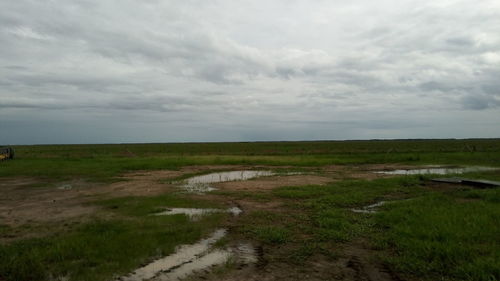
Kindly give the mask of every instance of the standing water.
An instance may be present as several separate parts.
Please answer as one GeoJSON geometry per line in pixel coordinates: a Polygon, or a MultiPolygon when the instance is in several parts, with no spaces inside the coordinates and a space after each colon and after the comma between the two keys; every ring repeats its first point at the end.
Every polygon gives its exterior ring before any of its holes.
{"type": "Polygon", "coordinates": [[[209,238],[201,240],[195,244],[179,246],[175,254],[162,258],[158,259],[136,270],[128,275],[118,278],[119,281],[139,281],[148,280],[152,281],[167,280],[180,280],[185,278],[194,273],[206,270],[213,266],[222,264],[230,259],[241,265],[247,265],[257,263],[257,258],[254,247],[247,243],[241,243],[232,248],[220,249],[214,249],[213,245],[227,234],[227,229],[217,229],[209,238]]]}
{"type": "Polygon", "coordinates": [[[364,207],[360,209],[353,208],[351,211],[357,213],[364,213],[368,214],[375,213],[377,212],[376,208],[377,208],[387,203],[385,202],[387,201],[381,201],[364,207]]]}
{"type": "Polygon", "coordinates": [[[437,174],[441,175],[450,174],[459,174],[471,172],[475,172],[492,171],[497,170],[500,168],[486,167],[467,167],[461,168],[439,167],[428,167],[430,168],[414,169],[403,169],[388,171],[377,171],[374,173],[393,175],[418,175],[437,174]]]}
{"type": "Polygon", "coordinates": [[[205,215],[213,213],[229,213],[235,216],[237,216],[244,211],[237,207],[232,207],[227,209],[204,208],[206,209],[200,208],[166,208],[164,211],[153,214],[159,216],[166,215],[170,215],[183,214],[187,216],[192,220],[196,220],[205,215]]]}
{"type": "Polygon", "coordinates": [[[246,180],[258,177],[275,175],[275,173],[268,171],[263,171],[243,170],[241,171],[234,171],[213,173],[192,177],[186,180],[184,184],[181,187],[187,191],[192,192],[201,193],[216,190],[211,184],[221,182],[233,181],[242,180],[246,180]]]}

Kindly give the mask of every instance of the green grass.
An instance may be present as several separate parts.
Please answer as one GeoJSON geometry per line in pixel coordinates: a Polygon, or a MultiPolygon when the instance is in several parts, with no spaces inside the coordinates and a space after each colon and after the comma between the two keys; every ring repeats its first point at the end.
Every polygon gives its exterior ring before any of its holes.
{"type": "Polygon", "coordinates": [[[329,207],[352,207],[370,203],[374,203],[377,199],[382,199],[385,194],[398,194],[402,196],[411,196],[420,192],[419,188],[421,181],[419,176],[410,176],[406,177],[402,177],[372,180],[373,181],[357,180],[347,180],[321,186],[314,186],[286,187],[276,189],[273,191],[276,196],[288,199],[308,199],[302,203],[313,209],[318,210],[329,209],[329,207]]]}
{"type": "Polygon", "coordinates": [[[433,153],[450,152],[498,152],[500,139],[477,139],[457,140],[449,139],[447,140],[391,140],[359,141],[315,141],[293,142],[244,142],[222,143],[174,143],[164,144],[160,143],[152,144],[107,144],[85,145],[52,145],[30,146],[15,146],[17,156],[24,157],[44,158],[51,157],[64,157],[69,158],[95,156],[121,157],[128,158],[161,155],[246,155],[250,156],[257,155],[328,155],[348,153],[360,154],[377,153],[391,154],[404,153],[422,153],[429,152],[433,153]]]}
{"type": "Polygon", "coordinates": [[[382,256],[395,272],[425,280],[500,280],[500,189],[457,189],[444,192],[430,190],[423,185],[427,177],[413,176],[402,177],[369,181],[349,180],[334,183],[324,186],[283,187],[273,191],[273,196],[285,200],[286,209],[276,213],[268,212],[256,212],[248,216],[242,226],[241,231],[265,243],[280,245],[286,244],[291,250],[282,252],[280,258],[292,263],[305,263],[311,255],[328,252],[324,249],[335,249],[339,243],[346,243],[361,238],[369,241],[382,250],[382,256]],[[385,199],[393,202],[380,207],[377,214],[363,214],[351,212],[350,208],[368,205],[385,199]],[[405,198],[412,199],[398,201],[405,198]]]}
{"type": "Polygon", "coordinates": [[[422,154],[417,158],[413,158],[412,154],[402,153],[392,155],[380,154],[350,154],[294,156],[237,156],[233,155],[217,156],[164,156],[132,158],[98,156],[99,157],[51,158],[24,158],[20,157],[12,161],[6,161],[0,162],[0,177],[19,176],[37,177],[54,180],[65,180],[77,177],[88,180],[104,182],[116,180],[116,177],[128,171],[168,169],[172,170],[191,165],[258,165],[281,166],[314,167],[337,164],[359,164],[396,163],[417,165],[428,164],[481,165],[500,166],[500,153],[481,153],[430,153],[422,154]]]}
{"type": "Polygon", "coordinates": [[[286,226],[288,220],[288,225],[290,225],[290,219],[285,215],[280,213],[268,211],[261,211],[252,211],[244,218],[246,222],[242,224],[240,230],[246,235],[266,244],[282,244],[287,242],[290,240],[292,233],[286,226]]]}
{"type": "Polygon", "coordinates": [[[498,171],[485,172],[471,173],[467,173],[459,176],[464,178],[479,179],[483,179],[495,181],[499,181],[500,183],[500,170],[496,170],[498,171]]]}
{"type": "Polygon", "coordinates": [[[168,194],[164,194],[152,197],[122,197],[97,201],[95,203],[102,206],[106,209],[126,216],[146,216],[160,211],[166,207],[174,207],[181,208],[185,207],[206,208],[220,208],[221,206],[215,202],[207,201],[193,200],[170,193],[168,194]]]}
{"type": "MultiPolygon", "coordinates": [[[[311,255],[319,253],[329,256],[337,255],[332,249],[337,249],[336,243],[344,243],[363,236],[373,231],[375,222],[372,215],[368,215],[353,213],[349,208],[367,205],[383,199],[387,196],[402,198],[417,196],[425,191],[419,176],[368,181],[358,180],[348,180],[321,186],[306,186],[278,188],[267,194],[269,200],[283,200],[284,206],[272,211],[254,211],[243,217],[235,231],[247,238],[254,239],[271,246],[285,245],[289,250],[283,251],[275,258],[292,263],[304,263],[311,255]]],[[[246,199],[260,200],[251,196],[246,199]]],[[[231,197],[231,192],[226,195],[231,197]]],[[[235,199],[240,195],[235,194],[235,199]]]]}
{"type": "MultiPolygon", "coordinates": [[[[291,264],[306,264],[311,257],[319,255],[335,258],[340,245],[362,238],[380,249],[382,257],[393,270],[416,280],[500,280],[500,189],[460,189],[441,191],[430,190],[424,183],[431,176],[410,176],[374,180],[344,180],[321,186],[282,187],[271,191],[253,192],[215,191],[229,201],[242,199],[260,202],[280,201],[284,205],[275,210],[247,212],[239,218],[230,236],[254,240],[274,250],[265,253],[291,264]],[[383,200],[392,200],[414,198],[384,205],[377,214],[362,214],[351,212],[350,208],[361,207],[383,200]]],[[[443,140],[298,142],[150,144],[17,146],[16,160],[0,162],[0,177],[26,176],[39,178],[43,184],[76,178],[100,182],[114,181],[125,172],[138,170],[177,169],[191,165],[249,165],[286,166],[293,170],[303,170],[335,164],[346,165],[395,163],[410,165],[430,164],[500,166],[500,139],[482,140],[443,140]]],[[[221,224],[226,214],[212,214],[192,223],[185,215],[165,216],[150,216],[164,207],[207,207],[224,208],[223,204],[187,198],[183,195],[165,194],[160,196],[101,199],[95,202],[102,209],[95,217],[63,227],[54,227],[56,235],[0,243],[0,280],[48,280],[63,276],[70,276],[71,280],[112,280],[114,276],[127,273],[153,258],[171,253],[178,244],[191,243],[206,235],[221,224]]],[[[30,224],[15,228],[0,223],[0,237],[8,237],[18,230],[48,233],[51,226],[30,224]]],[[[499,171],[466,174],[462,177],[481,178],[500,181],[499,171]]]]}
{"type": "Polygon", "coordinates": [[[0,177],[17,176],[26,176],[62,180],[77,177],[95,181],[113,181],[114,178],[128,171],[168,169],[173,170],[178,169],[184,166],[195,165],[252,165],[256,164],[277,166],[282,165],[306,165],[316,166],[333,163],[330,159],[317,159],[311,156],[307,157],[285,156],[165,156],[161,157],[132,158],[108,157],[100,157],[90,158],[86,157],[78,158],[19,158],[13,161],[9,161],[1,162],[0,177]]]}
{"type": "Polygon", "coordinates": [[[337,164],[401,163],[418,165],[427,164],[479,165],[500,166],[500,139],[483,139],[481,140],[438,140],[350,141],[286,142],[237,143],[196,143],[174,144],[127,144],[105,145],[58,145],[16,146],[16,160],[0,162],[0,177],[15,176],[40,177],[53,180],[58,180],[78,177],[94,181],[113,181],[115,177],[127,171],[162,169],[176,169],[190,165],[259,165],[309,167],[337,164]]]}
{"type": "Polygon", "coordinates": [[[0,280],[14,281],[25,280],[47,280],[58,277],[69,276],[73,280],[112,280],[114,275],[126,274],[152,258],[164,256],[172,253],[176,245],[194,242],[204,236],[220,224],[223,214],[216,214],[204,216],[201,220],[192,223],[185,215],[163,216],[150,216],[151,213],[163,206],[213,206],[213,204],[187,200],[173,195],[165,195],[156,197],[142,198],[132,197],[100,201],[99,204],[116,214],[114,218],[104,219],[97,218],[61,233],[51,236],[22,240],[0,245],[0,280]]]}
{"type": "Polygon", "coordinates": [[[315,186],[287,187],[278,189],[274,191],[275,195],[282,198],[291,199],[289,206],[299,209],[305,209],[309,213],[307,217],[310,225],[309,234],[313,235],[317,240],[322,241],[333,240],[339,242],[348,241],[358,236],[367,230],[371,223],[366,216],[361,216],[350,211],[350,208],[362,206],[374,203],[377,201],[384,200],[386,195],[396,195],[401,198],[415,196],[422,192],[419,177],[405,177],[401,178],[381,179],[372,181],[354,180],[350,180],[339,182],[324,186],[315,186]]]}
{"type": "Polygon", "coordinates": [[[396,255],[387,257],[391,265],[398,271],[435,280],[442,277],[458,280],[481,280],[488,281],[500,279],[500,190],[468,190],[458,191],[448,194],[432,193],[416,199],[399,204],[391,204],[384,212],[380,212],[377,216],[377,226],[380,231],[378,242],[381,247],[395,250],[396,255]]]}
{"type": "Polygon", "coordinates": [[[290,233],[287,229],[283,227],[273,226],[259,226],[257,227],[250,227],[248,231],[253,235],[260,241],[271,244],[282,244],[287,242],[290,238],[290,233]]]}

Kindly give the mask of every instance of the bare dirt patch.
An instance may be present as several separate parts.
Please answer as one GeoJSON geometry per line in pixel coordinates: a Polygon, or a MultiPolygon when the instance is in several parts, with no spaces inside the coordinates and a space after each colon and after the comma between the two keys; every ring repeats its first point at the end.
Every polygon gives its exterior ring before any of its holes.
{"type": "MultiPolygon", "coordinates": [[[[72,190],[66,190],[60,189],[55,186],[43,186],[43,182],[37,179],[11,178],[2,181],[2,186],[0,186],[0,213],[1,223],[12,226],[24,224],[28,222],[35,222],[61,220],[89,213],[94,211],[94,207],[82,204],[84,200],[80,190],[81,185],[91,185],[78,181],[72,182],[72,190]]],[[[65,183],[66,187],[70,184],[65,183]]]]}
{"type": "Polygon", "coordinates": [[[252,200],[247,200],[243,199],[241,200],[235,200],[234,203],[236,205],[245,212],[254,211],[269,211],[278,212],[283,210],[283,202],[279,201],[273,201],[263,202],[252,200]]]}
{"type": "Polygon", "coordinates": [[[153,171],[143,171],[128,173],[119,178],[120,181],[109,184],[100,184],[88,182],[80,179],[55,183],[46,183],[42,179],[18,177],[14,178],[3,178],[0,184],[0,224],[15,226],[36,222],[47,222],[62,221],[73,218],[94,213],[98,208],[89,203],[99,197],[150,196],[160,194],[172,190],[174,186],[160,182],[163,180],[178,177],[190,173],[194,173],[206,170],[221,169],[226,169],[232,166],[196,166],[194,167],[187,167],[178,171],[165,170],[153,171]]]}
{"type": "Polygon", "coordinates": [[[336,265],[339,270],[341,280],[358,281],[368,280],[371,281],[396,281],[401,280],[399,277],[389,270],[387,266],[380,262],[377,258],[377,252],[368,247],[365,242],[357,240],[344,246],[342,257],[337,261],[336,265]]]}
{"type": "MultiPolygon", "coordinates": [[[[239,268],[220,274],[207,271],[198,273],[187,280],[210,280],[233,281],[262,281],[291,280],[295,281],[310,280],[316,281],[325,280],[364,281],[398,281],[402,280],[401,278],[389,270],[386,266],[376,259],[376,253],[372,250],[356,242],[345,246],[342,250],[342,254],[336,260],[320,255],[313,255],[305,265],[296,265],[284,262],[275,261],[268,263],[263,263],[247,267],[239,268]]],[[[267,255],[264,250],[261,259],[265,260],[267,255]]]]}
{"type": "Polygon", "coordinates": [[[317,185],[322,185],[333,181],[330,177],[311,175],[293,175],[291,176],[274,176],[251,180],[245,181],[224,182],[215,184],[213,185],[222,190],[239,190],[250,191],[265,190],[269,190],[280,187],[287,186],[317,185]]]}
{"type": "MultiPolygon", "coordinates": [[[[165,180],[172,179],[188,174],[221,170],[249,169],[253,167],[236,165],[208,165],[206,166],[192,166],[177,170],[138,171],[125,174],[116,182],[109,184],[100,184],[88,182],[80,179],[56,183],[47,183],[40,179],[19,177],[15,178],[4,178],[0,183],[0,223],[11,226],[23,225],[29,222],[47,222],[62,221],[96,212],[97,207],[89,203],[99,197],[108,198],[130,196],[152,196],[177,189],[173,185],[165,183],[165,180]]],[[[283,185],[319,182],[313,178],[306,178],[302,181],[295,178],[288,181],[283,185]]],[[[277,181],[286,180],[286,176],[273,179],[277,181]]],[[[271,186],[270,180],[262,186],[271,186]]],[[[275,186],[280,186],[280,183],[274,183],[275,186]]]]}

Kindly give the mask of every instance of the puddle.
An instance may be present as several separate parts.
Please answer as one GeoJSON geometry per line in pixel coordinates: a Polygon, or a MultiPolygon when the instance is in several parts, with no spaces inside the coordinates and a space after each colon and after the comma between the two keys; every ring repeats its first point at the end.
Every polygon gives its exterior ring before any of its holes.
{"type": "Polygon", "coordinates": [[[354,208],[350,209],[352,212],[359,213],[371,214],[376,213],[379,211],[378,208],[384,205],[396,202],[407,201],[413,200],[416,198],[408,198],[404,199],[399,199],[387,201],[380,201],[373,204],[368,205],[361,208],[354,208]]]}
{"type": "Polygon", "coordinates": [[[250,244],[245,243],[241,243],[232,248],[222,249],[211,249],[213,245],[227,234],[227,229],[218,229],[208,238],[191,245],[185,245],[178,247],[177,252],[169,256],[157,260],[140,268],[128,275],[115,279],[122,281],[139,281],[148,280],[152,281],[167,280],[179,280],[199,271],[208,269],[213,266],[222,264],[232,259],[241,265],[246,265],[256,263],[257,259],[254,247],[250,244]]]}
{"type": "Polygon", "coordinates": [[[181,245],[174,254],[157,260],[136,270],[129,275],[118,279],[124,281],[136,281],[149,280],[163,273],[168,274],[179,270],[185,265],[195,262],[200,259],[201,256],[205,256],[210,247],[216,242],[225,236],[227,232],[225,229],[218,229],[208,238],[191,245],[181,245]]]}
{"type": "Polygon", "coordinates": [[[69,190],[73,188],[74,187],[70,184],[64,184],[62,185],[57,187],[57,189],[62,190],[69,190]]]}
{"type": "Polygon", "coordinates": [[[164,211],[157,213],[153,214],[158,216],[165,215],[170,215],[183,214],[189,217],[192,221],[198,220],[201,216],[212,213],[218,213],[222,212],[229,213],[235,216],[237,216],[243,212],[240,208],[236,207],[231,207],[233,208],[224,209],[204,208],[206,209],[198,208],[168,208],[164,211]]]}
{"type": "Polygon", "coordinates": [[[188,192],[201,193],[212,191],[217,189],[210,185],[215,183],[231,181],[246,180],[259,177],[266,176],[271,176],[276,174],[270,171],[268,171],[242,170],[244,171],[234,171],[213,173],[192,177],[186,180],[181,187],[188,192]]]}
{"type": "Polygon", "coordinates": [[[180,280],[185,278],[195,272],[217,265],[222,264],[229,260],[231,256],[231,252],[224,250],[215,250],[195,260],[196,261],[186,263],[177,268],[172,269],[171,271],[167,271],[152,279],[150,279],[156,281],[163,280],[180,280]]]}
{"type": "Polygon", "coordinates": [[[258,262],[258,259],[256,251],[254,246],[250,243],[239,243],[239,244],[231,250],[236,258],[236,262],[243,265],[254,264],[258,262]]]}
{"type": "Polygon", "coordinates": [[[243,210],[238,207],[232,207],[228,209],[227,208],[227,212],[228,212],[232,214],[235,216],[237,216],[243,212],[243,210]]]}
{"type": "Polygon", "coordinates": [[[443,183],[460,184],[467,185],[480,188],[489,188],[498,187],[500,186],[500,182],[481,179],[477,179],[457,178],[433,178],[435,179],[431,179],[431,181],[443,183]]]}
{"type": "Polygon", "coordinates": [[[430,168],[414,169],[404,169],[388,171],[377,171],[374,173],[393,175],[418,175],[437,174],[441,175],[450,174],[459,174],[471,172],[475,172],[492,171],[497,170],[500,168],[486,167],[468,167],[460,168],[438,167],[428,167],[430,168]]]}
{"type": "Polygon", "coordinates": [[[387,203],[387,201],[381,201],[364,207],[360,209],[354,209],[356,208],[351,209],[352,212],[359,213],[369,213],[367,214],[375,213],[377,212],[377,208],[387,203]]]}

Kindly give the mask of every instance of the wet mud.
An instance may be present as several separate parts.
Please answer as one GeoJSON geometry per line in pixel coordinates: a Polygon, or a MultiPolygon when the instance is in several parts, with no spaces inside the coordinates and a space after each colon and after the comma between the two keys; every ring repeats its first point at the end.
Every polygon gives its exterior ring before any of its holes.
{"type": "Polygon", "coordinates": [[[234,246],[222,249],[217,249],[213,247],[215,243],[227,235],[227,229],[219,229],[212,233],[210,237],[202,240],[194,244],[180,246],[174,254],[156,260],[144,266],[125,276],[120,277],[115,280],[120,281],[155,281],[180,280],[197,273],[201,271],[205,271],[215,266],[223,264],[230,261],[240,266],[255,264],[258,260],[255,249],[250,243],[241,243],[234,246]]]}
{"type": "MultiPolygon", "coordinates": [[[[120,177],[120,181],[109,184],[99,184],[81,179],[74,179],[70,181],[55,183],[46,182],[44,179],[19,177],[3,178],[0,184],[0,224],[12,226],[17,226],[29,223],[40,223],[66,221],[72,219],[84,217],[96,213],[100,208],[90,203],[97,198],[112,198],[128,196],[152,196],[175,190],[175,186],[163,183],[165,179],[171,179],[189,173],[197,173],[203,171],[217,169],[243,169],[247,167],[220,165],[211,165],[207,166],[193,166],[174,171],[170,170],[142,171],[127,173],[120,177]]],[[[36,234],[31,232],[17,236],[16,240],[26,236],[30,237],[36,234]]],[[[0,235],[0,240],[4,239],[0,235]]]]}
{"type": "MultiPolygon", "coordinates": [[[[390,166],[329,167],[320,175],[277,175],[270,171],[245,169],[266,169],[266,167],[251,167],[234,166],[230,167],[191,167],[176,171],[148,171],[125,174],[122,181],[103,186],[91,186],[83,182],[60,183],[48,189],[41,189],[30,191],[31,196],[27,198],[24,185],[33,184],[32,180],[5,186],[4,191],[10,190],[9,199],[15,196],[18,204],[11,204],[9,200],[0,198],[0,209],[0,216],[27,219],[37,218],[43,210],[49,210],[49,218],[64,211],[72,217],[84,215],[95,212],[95,207],[86,203],[95,195],[105,195],[110,197],[131,196],[148,196],[178,190],[179,186],[186,191],[196,193],[189,195],[222,200],[216,193],[203,194],[215,189],[230,190],[266,191],[281,186],[308,185],[318,185],[353,177],[367,179],[385,177],[393,175],[439,174],[459,173],[496,170],[487,167],[450,168],[442,167],[428,167],[420,169],[401,169],[409,166],[390,166]],[[241,169],[236,171],[208,174],[190,178],[178,185],[166,184],[164,180],[178,177],[189,173],[228,168],[241,169]],[[34,205],[38,208],[26,208],[34,205]],[[394,170],[383,170],[391,167],[394,170]],[[251,181],[245,180],[259,178],[251,181]]],[[[269,247],[255,248],[252,244],[237,242],[223,248],[214,247],[218,241],[227,235],[227,230],[221,228],[212,233],[209,237],[190,245],[182,245],[171,255],[154,260],[130,273],[114,280],[176,280],[197,278],[196,280],[347,280],[399,280],[380,263],[371,259],[376,253],[365,245],[350,243],[340,252],[338,261],[325,260],[320,257],[311,257],[311,268],[303,269],[306,273],[299,272],[291,264],[281,264],[273,259],[269,247]],[[221,276],[211,275],[212,268],[227,263],[235,264],[238,270],[232,270],[221,276]],[[268,258],[270,262],[260,268],[259,263],[268,258]]],[[[238,216],[242,211],[239,207],[226,209],[166,208],[164,211],[152,215],[168,215],[183,214],[194,220],[211,213],[227,213],[238,216]]],[[[276,201],[268,202],[242,198],[237,198],[228,206],[241,206],[245,211],[264,210],[282,212],[282,202],[276,201]]],[[[393,201],[382,201],[363,207],[350,209],[358,213],[376,213],[381,206],[393,201]]],[[[57,218],[67,218],[59,214],[57,218]]]]}
{"type": "Polygon", "coordinates": [[[338,262],[340,266],[340,270],[338,275],[338,279],[352,281],[400,281],[401,279],[384,264],[372,258],[378,254],[374,250],[369,248],[363,241],[355,241],[344,248],[344,257],[340,258],[338,262]]]}

